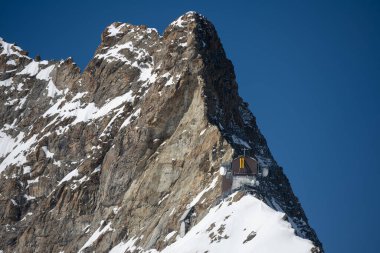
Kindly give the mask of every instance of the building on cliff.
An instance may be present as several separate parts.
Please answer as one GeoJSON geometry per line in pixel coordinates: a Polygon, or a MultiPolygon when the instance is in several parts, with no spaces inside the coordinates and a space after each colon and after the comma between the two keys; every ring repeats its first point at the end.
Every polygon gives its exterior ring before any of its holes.
{"type": "Polygon", "coordinates": [[[234,159],[233,159],[231,163],[226,163],[222,165],[220,169],[220,173],[222,176],[222,195],[228,195],[232,191],[241,187],[247,186],[251,187],[255,187],[259,186],[259,177],[267,177],[269,172],[268,168],[260,166],[258,162],[255,158],[243,155],[241,155],[234,159]]]}

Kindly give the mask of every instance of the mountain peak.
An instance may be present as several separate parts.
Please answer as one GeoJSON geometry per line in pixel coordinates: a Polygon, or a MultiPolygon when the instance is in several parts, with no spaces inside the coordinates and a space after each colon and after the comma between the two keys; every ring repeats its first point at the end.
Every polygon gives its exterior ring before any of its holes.
{"type": "Polygon", "coordinates": [[[1,40],[3,52],[0,56],[0,69],[4,70],[0,76],[0,188],[2,194],[0,214],[1,222],[9,225],[0,227],[0,248],[8,252],[60,252],[120,251],[161,252],[178,252],[182,242],[189,247],[198,239],[203,242],[196,250],[220,252],[220,245],[226,245],[240,252],[262,251],[266,243],[277,242],[302,252],[321,252],[322,247],[313,229],[309,226],[306,216],[281,167],[275,162],[248,106],[239,95],[233,65],[227,58],[214,26],[200,14],[189,12],[172,22],[161,37],[155,29],[116,22],[107,27],[102,34],[102,41],[85,70],[81,73],[70,59],[63,61],[39,61],[23,58],[10,67],[9,62],[15,58],[19,49],[1,40]],[[226,197],[222,195],[222,181],[217,170],[245,151],[248,156],[256,157],[258,166],[269,169],[269,176],[255,186],[245,185],[226,197]],[[253,212],[261,219],[251,220],[240,220],[253,212]]]}
{"type": "Polygon", "coordinates": [[[206,18],[202,15],[194,11],[190,11],[182,15],[170,24],[169,26],[175,26],[182,27],[186,26],[190,23],[194,22],[198,22],[201,20],[206,20],[206,18]]]}
{"type": "Polygon", "coordinates": [[[209,21],[208,22],[207,18],[202,15],[198,13],[193,11],[190,11],[186,13],[177,18],[176,20],[169,24],[164,33],[164,34],[171,31],[180,31],[193,32],[200,31],[203,29],[210,29],[208,28],[214,29],[214,28],[213,24],[209,21]]]}

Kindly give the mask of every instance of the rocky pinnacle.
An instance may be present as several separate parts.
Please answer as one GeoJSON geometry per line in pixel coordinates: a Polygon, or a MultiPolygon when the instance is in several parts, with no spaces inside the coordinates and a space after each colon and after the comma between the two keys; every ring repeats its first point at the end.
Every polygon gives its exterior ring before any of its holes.
{"type": "MultiPolygon", "coordinates": [[[[162,251],[179,238],[168,236],[179,232],[181,216],[191,208],[192,215],[189,229],[197,225],[221,199],[221,182],[218,172],[221,165],[239,155],[246,149],[248,155],[256,157],[261,165],[269,168],[269,175],[252,194],[272,209],[284,214],[282,219],[289,223],[298,237],[313,242],[312,252],[323,252],[322,246],[308,220],[282,169],[275,161],[248,105],[239,95],[233,65],[227,58],[214,26],[203,16],[194,12],[188,12],[169,25],[161,36],[155,29],[116,22],[107,27],[101,35],[101,43],[86,68],[81,72],[71,58],[59,61],[31,59],[26,51],[0,38],[0,252],[107,252],[118,247],[128,252],[151,252],[162,251]]],[[[256,233],[251,233],[246,241],[255,240],[256,233]]]]}

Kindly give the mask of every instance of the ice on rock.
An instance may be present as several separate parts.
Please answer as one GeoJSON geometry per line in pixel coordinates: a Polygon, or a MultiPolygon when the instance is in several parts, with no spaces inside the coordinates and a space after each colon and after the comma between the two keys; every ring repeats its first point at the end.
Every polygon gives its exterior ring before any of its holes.
{"type": "Polygon", "coordinates": [[[16,165],[20,165],[24,164],[27,160],[26,159],[27,151],[29,151],[31,147],[35,144],[37,139],[37,135],[33,135],[32,137],[25,141],[22,141],[21,138],[17,139],[17,143],[11,143],[10,145],[14,146],[13,147],[10,153],[6,155],[4,159],[0,164],[0,173],[5,170],[8,166],[13,164],[16,165]]]}
{"type": "Polygon", "coordinates": [[[245,141],[241,139],[235,135],[233,135],[231,136],[234,143],[244,146],[249,149],[251,149],[251,146],[245,141]]]}
{"type": "Polygon", "coordinates": [[[24,194],[24,198],[28,201],[36,199],[35,198],[34,196],[29,196],[31,195],[24,194]]]}
{"type": "Polygon", "coordinates": [[[47,88],[46,88],[48,92],[47,91],[47,96],[54,98],[54,97],[59,96],[63,94],[62,91],[61,91],[58,89],[57,88],[52,81],[51,79],[48,83],[47,88]]]}
{"type": "Polygon", "coordinates": [[[128,49],[131,50],[132,46],[133,48],[132,42],[130,42],[120,45],[116,45],[107,50],[107,52],[103,54],[99,54],[95,55],[95,58],[101,59],[105,59],[107,62],[111,62],[115,60],[123,61],[124,62],[128,64],[131,64],[131,61],[127,59],[124,55],[119,52],[124,49],[128,49]]]}
{"type": "Polygon", "coordinates": [[[12,85],[13,81],[13,80],[12,76],[11,78],[1,81],[0,82],[0,86],[8,87],[12,85]]]}
{"type": "Polygon", "coordinates": [[[107,27],[108,35],[106,36],[110,37],[117,36],[117,35],[123,33],[119,30],[127,24],[123,23],[125,24],[120,24],[120,25],[116,27],[116,23],[111,24],[108,28],[107,27]]]}
{"type": "Polygon", "coordinates": [[[216,178],[218,177],[214,178],[210,185],[198,194],[187,207],[187,209],[188,209],[196,205],[204,194],[210,190],[214,188],[215,188],[218,178],[216,178]]]}
{"type": "Polygon", "coordinates": [[[72,117],[76,119],[71,123],[73,125],[80,122],[84,122],[96,119],[102,117],[106,115],[115,109],[127,102],[133,102],[135,97],[132,94],[132,90],[120,96],[116,97],[109,101],[100,108],[96,107],[95,103],[82,104],[77,95],[72,100],[68,101],[64,98],[59,99],[55,104],[44,113],[43,117],[53,116],[55,115],[60,117],[63,119],[72,117]]]}
{"type": "Polygon", "coordinates": [[[16,63],[14,60],[9,60],[5,63],[8,65],[14,65],[15,67],[16,63]]]}
{"type": "Polygon", "coordinates": [[[173,231],[168,234],[166,236],[164,240],[165,241],[169,241],[177,232],[178,231],[173,231]]]}
{"type": "Polygon", "coordinates": [[[3,157],[11,152],[18,144],[23,138],[24,137],[24,133],[22,132],[15,138],[12,137],[6,133],[0,130],[0,148],[1,146],[0,153],[0,158],[3,157]]]}
{"type": "Polygon", "coordinates": [[[18,102],[19,101],[16,97],[16,99],[9,100],[3,105],[7,105],[11,106],[18,102]]]}
{"type": "Polygon", "coordinates": [[[23,168],[23,174],[27,174],[31,172],[31,167],[30,166],[26,166],[24,167],[23,168]]]}
{"type": "Polygon", "coordinates": [[[189,19],[189,21],[193,21],[196,19],[193,19],[195,18],[190,16],[192,16],[196,15],[197,13],[193,11],[190,11],[185,14],[181,16],[176,20],[172,22],[169,26],[174,26],[182,28],[185,26],[187,21],[184,20],[184,17],[190,17],[192,17],[190,18],[189,19]]]}
{"type": "Polygon", "coordinates": [[[111,222],[107,224],[107,225],[102,228],[103,222],[102,220],[101,225],[91,236],[88,240],[78,252],[80,253],[84,251],[83,250],[89,247],[102,235],[108,231],[112,231],[111,224],[112,224],[111,222]]]}
{"type": "Polygon", "coordinates": [[[127,118],[123,123],[120,128],[121,129],[127,126],[131,123],[132,119],[132,118],[137,117],[140,115],[141,110],[140,108],[138,109],[127,118]]]}
{"type": "Polygon", "coordinates": [[[50,152],[47,147],[48,146],[43,146],[42,149],[44,152],[47,158],[53,158],[54,154],[55,153],[50,152]]]}
{"type": "Polygon", "coordinates": [[[49,81],[50,79],[50,74],[55,67],[55,65],[51,65],[53,66],[50,66],[39,71],[39,72],[36,77],[37,79],[49,81]]]}
{"type": "Polygon", "coordinates": [[[39,177],[36,178],[32,180],[27,180],[27,183],[28,185],[39,182],[39,177]]]}
{"type": "Polygon", "coordinates": [[[35,61],[31,61],[20,73],[17,74],[20,75],[28,75],[33,76],[37,75],[37,74],[39,71],[39,63],[35,61]]]}
{"type": "Polygon", "coordinates": [[[79,175],[78,169],[74,169],[74,170],[67,174],[58,184],[58,186],[62,184],[63,182],[68,181],[75,177],[78,177],[79,175]]]}
{"type": "Polygon", "coordinates": [[[0,37],[0,45],[2,49],[0,49],[0,55],[4,55],[9,56],[16,55],[17,57],[21,57],[30,58],[26,56],[19,53],[23,50],[19,47],[14,45],[15,44],[8,43],[3,40],[4,39],[0,37]]]}

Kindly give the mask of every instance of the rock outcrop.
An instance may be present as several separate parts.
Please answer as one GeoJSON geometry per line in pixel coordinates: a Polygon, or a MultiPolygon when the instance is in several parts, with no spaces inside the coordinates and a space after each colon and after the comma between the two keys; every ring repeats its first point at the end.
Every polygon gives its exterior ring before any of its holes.
{"type": "MultiPolygon", "coordinates": [[[[20,48],[1,39],[0,55],[0,250],[7,252],[107,252],[111,250],[123,252],[148,252],[168,250],[167,246],[173,243],[180,228],[180,218],[191,208],[191,221],[187,230],[200,222],[214,205],[220,202],[220,179],[217,173],[221,164],[242,153],[244,148],[270,170],[270,176],[263,180],[254,193],[255,197],[273,209],[286,214],[282,218],[290,223],[298,237],[313,241],[312,252],[323,252],[322,247],[314,231],[309,225],[302,208],[281,168],[275,162],[248,106],[239,96],[233,66],[226,56],[214,27],[205,17],[193,12],[189,12],[170,24],[161,37],[155,29],[123,23],[114,23],[105,29],[94,57],[82,73],[71,58],[59,61],[33,60],[20,48]]],[[[246,231],[250,234],[243,245],[249,245],[260,232],[246,231]]]]}

